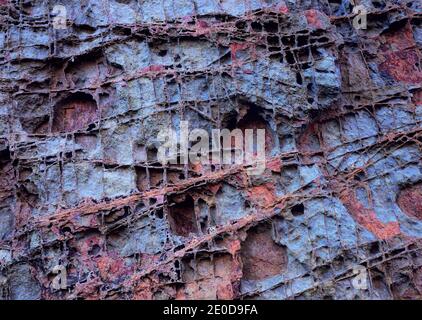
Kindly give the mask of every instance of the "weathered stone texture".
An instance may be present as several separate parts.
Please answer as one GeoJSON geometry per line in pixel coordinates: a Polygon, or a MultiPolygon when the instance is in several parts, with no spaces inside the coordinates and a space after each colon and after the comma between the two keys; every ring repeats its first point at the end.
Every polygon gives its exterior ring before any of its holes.
{"type": "Polygon", "coordinates": [[[154,0],[22,1],[0,1],[0,299],[235,299],[420,299],[422,295],[421,129],[422,113],[422,3],[415,0],[354,0],[368,9],[367,30],[353,28],[353,1],[243,0],[154,0]],[[266,129],[267,164],[264,174],[250,177],[242,165],[225,166],[161,165],[157,160],[157,134],[162,127],[178,128],[181,120],[190,120],[190,128],[266,129]],[[54,29],[52,11],[55,4],[63,4],[67,11],[67,29],[54,29]],[[54,267],[63,266],[67,273],[67,289],[53,289],[54,267]],[[363,267],[366,288],[355,287],[357,265],[363,267]]]}

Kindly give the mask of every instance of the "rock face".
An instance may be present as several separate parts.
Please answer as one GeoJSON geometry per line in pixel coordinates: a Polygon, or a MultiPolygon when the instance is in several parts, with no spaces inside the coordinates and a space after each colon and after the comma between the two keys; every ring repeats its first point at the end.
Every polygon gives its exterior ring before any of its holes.
{"type": "Polygon", "coordinates": [[[422,7],[419,0],[330,0],[326,1],[266,0],[145,0],[29,1],[1,0],[0,13],[0,299],[415,299],[422,298],[421,126],[422,116],[422,7]],[[157,161],[158,133],[163,126],[180,130],[182,120],[189,121],[190,129],[237,128],[262,128],[266,130],[266,170],[261,176],[248,175],[245,165],[163,165],[157,161]]]}

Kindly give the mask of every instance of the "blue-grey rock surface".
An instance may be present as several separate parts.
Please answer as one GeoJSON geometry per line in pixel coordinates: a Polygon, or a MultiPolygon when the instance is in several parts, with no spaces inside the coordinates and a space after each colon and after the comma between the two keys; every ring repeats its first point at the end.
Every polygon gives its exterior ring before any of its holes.
{"type": "Polygon", "coordinates": [[[0,299],[422,299],[422,168],[421,164],[422,78],[422,6],[418,0],[297,1],[293,0],[147,0],[29,1],[1,0],[0,11],[0,299]],[[266,170],[259,176],[248,174],[246,165],[224,165],[162,164],[157,160],[158,132],[165,127],[181,132],[181,121],[189,121],[189,129],[266,129],[266,170]]]}

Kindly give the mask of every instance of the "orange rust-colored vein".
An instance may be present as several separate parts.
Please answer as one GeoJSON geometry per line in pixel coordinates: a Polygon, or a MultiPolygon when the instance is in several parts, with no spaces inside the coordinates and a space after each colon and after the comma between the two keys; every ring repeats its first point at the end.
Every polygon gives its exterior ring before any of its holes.
{"type": "Polygon", "coordinates": [[[41,217],[36,223],[41,226],[70,217],[76,214],[79,215],[86,215],[96,213],[105,210],[109,210],[126,205],[131,204],[143,199],[157,198],[162,196],[188,188],[202,182],[206,182],[215,180],[219,180],[229,175],[235,174],[241,170],[241,166],[237,166],[225,171],[221,171],[214,173],[210,173],[198,178],[191,178],[185,182],[181,182],[178,186],[168,187],[163,187],[163,188],[135,194],[120,199],[116,199],[108,202],[94,203],[84,203],[77,207],[63,210],[59,210],[53,215],[41,217]]]}

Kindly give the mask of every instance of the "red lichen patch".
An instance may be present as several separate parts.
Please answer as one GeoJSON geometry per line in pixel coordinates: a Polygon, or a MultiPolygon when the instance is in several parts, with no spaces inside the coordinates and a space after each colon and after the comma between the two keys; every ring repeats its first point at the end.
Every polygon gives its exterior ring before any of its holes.
{"type": "Polygon", "coordinates": [[[212,29],[207,22],[202,20],[198,20],[195,27],[196,29],[196,35],[204,35],[209,33],[213,30],[212,29]]]}
{"type": "Polygon", "coordinates": [[[418,89],[420,90],[415,91],[412,97],[412,102],[417,106],[418,106],[422,105],[422,89],[418,89]]]}
{"type": "Polygon", "coordinates": [[[280,13],[285,14],[289,13],[289,10],[285,3],[284,2],[279,6],[278,10],[280,13]]]}
{"type": "Polygon", "coordinates": [[[413,35],[412,29],[409,23],[400,28],[389,31],[383,35],[382,40],[384,43],[381,47],[381,53],[384,58],[384,62],[379,65],[380,71],[384,71],[397,81],[414,84],[418,84],[422,82],[422,74],[420,67],[416,66],[420,63],[420,57],[419,53],[415,47],[415,41],[413,35]]]}
{"type": "Polygon", "coordinates": [[[258,226],[248,231],[248,234],[246,239],[242,245],[241,252],[241,257],[243,265],[243,278],[249,280],[259,280],[274,276],[283,273],[286,268],[288,260],[286,250],[285,248],[276,244],[272,238],[271,233],[271,228],[267,225],[265,226],[258,226]]]}
{"type": "Polygon", "coordinates": [[[177,235],[187,237],[191,233],[195,233],[198,231],[193,198],[187,195],[186,198],[179,202],[175,202],[174,205],[169,206],[169,222],[171,230],[177,235]]]}
{"type": "Polygon", "coordinates": [[[234,256],[241,248],[241,244],[239,240],[235,239],[236,240],[228,239],[229,240],[224,239],[223,241],[225,244],[226,249],[230,254],[234,256]]]}
{"type": "Polygon", "coordinates": [[[86,128],[88,124],[95,122],[99,119],[99,114],[96,103],[91,96],[83,93],[78,93],[69,97],[58,103],[55,107],[52,128],[52,132],[70,132],[85,128],[86,128]]]}
{"type": "Polygon", "coordinates": [[[363,204],[359,202],[354,191],[347,188],[340,193],[340,198],[344,205],[357,222],[364,227],[378,238],[384,240],[392,238],[400,234],[400,227],[398,222],[392,222],[384,223],[379,220],[375,212],[371,209],[365,208],[363,204]]]}
{"type": "Polygon", "coordinates": [[[273,205],[276,200],[275,192],[273,183],[268,183],[262,185],[253,187],[248,190],[248,197],[251,201],[259,206],[266,207],[273,205]]]}
{"type": "Polygon", "coordinates": [[[329,22],[328,17],[323,13],[315,9],[305,10],[305,14],[308,24],[312,27],[318,29],[325,29],[327,25],[329,22]]]}
{"type": "Polygon", "coordinates": [[[160,65],[150,65],[150,66],[143,68],[138,72],[141,74],[155,73],[164,71],[164,66],[160,65]]]}
{"type": "Polygon", "coordinates": [[[249,44],[245,43],[232,43],[230,46],[231,55],[232,63],[233,67],[237,67],[241,66],[243,62],[242,60],[238,58],[238,52],[241,52],[247,50],[250,46],[249,44]]]}
{"type": "Polygon", "coordinates": [[[99,273],[103,281],[116,281],[121,277],[132,272],[131,268],[127,267],[123,259],[122,258],[107,256],[103,256],[98,258],[97,264],[99,273]]]}
{"type": "Polygon", "coordinates": [[[207,187],[207,189],[213,193],[215,196],[220,189],[221,187],[221,184],[209,184],[207,187]]]}
{"type": "Polygon", "coordinates": [[[391,50],[394,51],[406,50],[415,46],[415,42],[411,25],[408,23],[402,26],[397,28],[391,29],[383,34],[381,39],[383,43],[381,49],[385,51],[391,50]]]}
{"type": "Polygon", "coordinates": [[[419,183],[412,186],[406,188],[400,191],[399,196],[398,194],[397,202],[402,211],[409,216],[414,217],[422,221],[422,183],[419,183]]]}
{"type": "MultiPolygon", "coordinates": [[[[69,243],[69,247],[76,253],[73,262],[78,264],[79,267],[75,271],[75,273],[83,271],[88,272],[95,272],[98,270],[98,266],[97,261],[100,256],[102,248],[104,245],[104,240],[102,236],[96,233],[94,233],[79,239],[74,239],[69,243]]],[[[68,233],[69,234],[72,230],[65,231],[62,227],[61,233],[64,234],[68,233]]]]}
{"type": "Polygon", "coordinates": [[[268,161],[267,162],[266,167],[272,171],[272,172],[279,173],[281,172],[281,160],[278,158],[274,158],[276,159],[272,159],[268,161]]]}
{"type": "Polygon", "coordinates": [[[397,81],[414,84],[418,84],[422,82],[422,73],[416,65],[420,60],[419,56],[415,50],[409,50],[387,53],[384,55],[385,61],[379,65],[380,70],[386,72],[397,81]]]}

